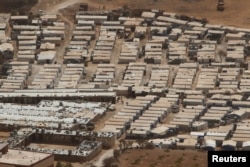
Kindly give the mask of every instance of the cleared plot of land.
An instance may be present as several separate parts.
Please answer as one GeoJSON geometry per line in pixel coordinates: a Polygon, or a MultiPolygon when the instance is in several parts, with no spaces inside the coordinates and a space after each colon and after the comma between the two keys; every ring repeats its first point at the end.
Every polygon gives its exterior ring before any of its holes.
{"type": "MultiPolygon", "coordinates": [[[[101,9],[113,9],[124,6],[127,6],[131,8],[142,8],[146,9],[150,8],[155,9],[161,9],[169,12],[173,12],[189,16],[193,16],[201,18],[207,18],[211,23],[216,24],[222,24],[235,26],[240,27],[250,27],[250,10],[248,10],[249,4],[250,6],[250,1],[242,0],[229,0],[225,1],[225,12],[218,12],[216,9],[218,0],[38,0],[38,2],[35,6],[32,0],[32,12],[38,11],[40,9],[44,10],[48,13],[55,13],[59,10],[67,7],[72,5],[76,3],[81,3],[85,2],[88,3],[90,8],[101,9]]],[[[17,4],[16,1],[1,0],[0,11],[5,11],[5,13],[7,9],[10,11],[16,10],[14,7],[13,10],[5,7],[14,5],[9,5],[9,3],[17,4]]],[[[29,11],[31,5],[25,5],[29,11]]]]}
{"type": "Polygon", "coordinates": [[[56,149],[67,149],[65,150],[69,149],[67,150],[74,149],[76,148],[76,146],[71,146],[63,145],[59,145],[45,144],[32,143],[28,146],[34,148],[42,148],[53,149],[51,148],[56,149]]]}
{"type": "Polygon", "coordinates": [[[32,8],[34,12],[40,9],[48,11],[50,13],[54,13],[58,10],[62,9],[77,3],[87,2],[90,8],[101,9],[105,6],[105,9],[113,9],[124,6],[129,6],[130,8],[159,9],[164,10],[168,12],[173,12],[181,14],[184,14],[188,16],[194,16],[200,18],[207,18],[210,23],[217,24],[222,24],[235,26],[240,27],[250,27],[250,10],[248,10],[249,4],[250,6],[250,1],[244,0],[225,0],[225,12],[218,12],[216,9],[218,0],[41,0],[32,8]]]}
{"type": "Polygon", "coordinates": [[[8,132],[0,132],[0,140],[4,141],[5,140],[10,136],[10,133],[8,132]]]}
{"type": "Polygon", "coordinates": [[[124,153],[120,158],[120,163],[119,167],[181,167],[185,166],[192,167],[206,167],[207,165],[207,153],[205,152],[201,152],[190,150],[162,150],[158,149],[150,150],[146,150],[142,149],[144,150],[129,150],[124,153]]]}

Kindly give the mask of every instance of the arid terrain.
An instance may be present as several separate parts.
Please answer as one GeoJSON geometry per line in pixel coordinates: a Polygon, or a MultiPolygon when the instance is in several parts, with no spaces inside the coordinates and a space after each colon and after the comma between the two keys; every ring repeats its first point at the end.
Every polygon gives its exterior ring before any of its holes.
{"type": "MultiPolygon", "coordinates": [[[[217,0],[38,0],[38,3],[32,7],[33,12],[40,9],[50,12],[48,13],[54,13],[58,10],[72,5],[76,3],[81,3],[85,2],[88,3],[90,8],[103,8],[103,5],[107,9],[114,9],[126,5],[132,8],[157,9],[161,9],[170,12],[175,12],[180,14],[184,14],[190,16],[194,16],[198,18],[207,18],[210,23],[217,24],[222,24],[250,28],[250,20],[248,6],[250,5],[250,1],[242,0],[234,1],[236,0],[225,0],[225,12],[218,12],[216,9],[217,4],[217,0]]],[[[2,6],[0,9],[4,9],[4,5],[0,5],[2,6]]],[[[29,9],[31,7],[25,6],[29,9]]],[[[2,0],[1,3],[5,3],[2,0]]]]}
{"type": "MultiPolygon", "coordinates": [[[[8,7],[5,6],[7,0],[1,0],[0,5],[0,12],[27,11],[37,12],[41,10],[48,14],[54,14],[59,12],[60,19],[65,22],[68,27],[67,32],[67,36],[65,40],[58,50],[58,55],[63,55],[64,48],[69,43],[71,35],[70,34],[74,28],[74,22],[73,20],[75,12],[79,9],[78,3],[88,3],[90,9],[114,9],[126,6],[133,9],[139,8],[146,9],[160,9],[168,12],[172,12],[189,16],[193,16],[197,18],[205,18],[212,24],[220,24],[246,28],[250,28],[250,10],[247,9],[250,4],[250,1],[246,0],[225,0],[225,11],[219,12],[216,10],[217,0],[38,0],[37,4],[28,5],[24,4],[20,8],[16,5],[12,8],[8,3],[8,7]]],[[[158,149],[150,150],[143,150],[140,149],[136,150],[127,150],[119,159],[119,167],[180,167],[184,166],[191,167],[206,167],[207,161],[207,155],[205,152],[201,152],[189,150],[162,150],[158,149]]],[[[113,115],[113,113],[108,113],[104,118],[97,123],[97,130],[101,129],[105,121],[113,115]]],[[[88,68],[86,68],[88,76],[89,78],[93,72],[92,68],[96,70],[96,65],[90,63],[88,68]]],[[[0,140],[4,139],[10,134],[4,133],[0,133],[0,140]]],[[[124,70],[124,66],[120,65],[117,65],[118,73],[124,70]]],[[[85,164],[74,164],[75,167],[80,167],[85,166],[85,164]]],[[[119,104],[116,107],[120,109],[123,105],[119,104]]],[[[43,147],[47,147],[47,145],[43,145],[43,147]]],[[[116,60],[112,60],[114,63],[116,60]]]]}
{"type": "Polygon", "coordinates": [[[153,150],[129,150],[127,151],[121,156],[120,161],[120,167],[182,167],[186,166],[191,167],[206,167],[207,163],[207,155],[205,152],[201,152],[189,150],[164,150],[157,149],[153,150]]]}

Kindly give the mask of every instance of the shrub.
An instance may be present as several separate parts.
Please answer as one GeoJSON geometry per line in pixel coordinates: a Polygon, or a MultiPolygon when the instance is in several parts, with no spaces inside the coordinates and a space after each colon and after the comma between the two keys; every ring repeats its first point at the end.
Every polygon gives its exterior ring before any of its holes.
{"type": "Polygon", "coordinates": [[[139,159],[137,159],[131,164],[134,165],[139,165],[141,161],[141,159],[137,158],[139,159]]]}

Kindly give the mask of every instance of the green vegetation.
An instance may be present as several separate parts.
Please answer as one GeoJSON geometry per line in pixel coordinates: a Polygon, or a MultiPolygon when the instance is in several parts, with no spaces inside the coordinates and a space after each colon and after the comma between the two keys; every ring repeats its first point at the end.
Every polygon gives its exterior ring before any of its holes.
{"type": "Polygon", "coordinates": [[[150,167],[156,167],[157,165],[157,163],[153,163],[148,166],[150,167]]]}
{"type": "Polygon", "coordinates": [[[166,153],[171,151],[168,149],[167,149],[163,151],[166,152],[166,153]]]}
{"type": "Polygon", "coordinates": [[[56,167],[72,167],[74,166],[70,163],[67,163],[63,164],[63,163],[59,161],[58,163],[57,161],[56,167]]]}
{"type": "Polygon", "coordinates": [[[63,167],[62,163],[61,162],[57,162],[56,167],[63,167]]]}
{"type": "Polygon", "coordinates": [[[193,158],[194,162],[195,161],[197,160],[197,156],[196,154],[193,158]]]}
{"type": "Polygon", "coordinates": [[[70,163],[65,163],[67,164],[63,167],[72,167],[74,166],[70,163]]]}
{"type": "Polygon", "coordinates": [[[180,165],[182,163],[183,159],[182,155],[181,157],[178,157],[176,161],[175,160],[176,165],[180,165]]]}
{"type": "Polygon", "coordinates": [[[103,167],[118,167],[118,165],[117,161],[114,157],[111,157],[107,158],[103,160],[103,165],[104,163],[103,167]]]}
{"type": "Polygon", "coordinates": [[[131,164],[134,165],[139,165],[141,161],[141,159],[137,158],[139,159],[137,159],[131,164]]]}
{"type": "Polygon", "coordinates": [[[163,160],[165,156],[163,155],[159,155],[158,158],[158,160],[163,160]]]}
{"type": "Polygon", "coordinates": [[[199,167],[199,165],[200,164],[196,163],[191,167],[199,167]]]}

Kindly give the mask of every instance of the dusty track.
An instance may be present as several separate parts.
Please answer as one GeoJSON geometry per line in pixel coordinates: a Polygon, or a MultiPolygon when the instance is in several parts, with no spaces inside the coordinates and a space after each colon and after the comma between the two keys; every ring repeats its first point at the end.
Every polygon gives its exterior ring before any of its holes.
{"type": "Polygon", "coordinates": [[[73,30],[74,30],[74,26],[73,22],[66,17],[63,16],[63,14],[59,13],[58,14],[61,20],[65,22],[66,26],[65,24],[66,28],[66,35],[64,40],[60,47],[58,49],[56,59],[57,62],[62,64],[63,62],[62,63],[64,52],[66,50],[64,50],[69,43],[71,39],[73,30]]]}

